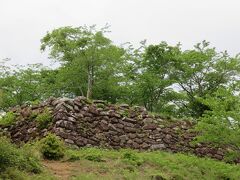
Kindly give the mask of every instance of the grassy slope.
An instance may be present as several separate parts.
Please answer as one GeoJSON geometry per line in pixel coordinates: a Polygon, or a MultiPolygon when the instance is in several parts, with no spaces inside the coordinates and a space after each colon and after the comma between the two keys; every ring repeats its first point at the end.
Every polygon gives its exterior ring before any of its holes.
{"type": "Polygon", "coordinates": [[[94,148],[85,148],[80,150],[68,150],[65,160],[69,162],[71,160],[75,162],[72,165],[72,179],[150,179],[157,176],[169,179],[189,179],[193,180],[198,179],[218,179],[240,179],[240,165],[232,165],[210,159],[200,158],[194,156],[179,154],[174,154],[163,152],[138,152],[131,150],[123,150],[119,151],[98,149],[94,148]]]}
{"type": "MultiPolygon", "coordinates": [[[[232,165],[210,159],[200,158],[191,155],[175,154],[157,151],[153,152],[139,152],[132,150],[119,150],[121,151],[92,148],[82,148],[84,149],[77,150],[67,149],[65,157],[60,161],[47,161],[43,160],[44,167],[45,167],[42,173],[34,175],[26,172],[21,172],[15,169],[10,169],[8,173],[10,174],[10,179],[35,179],[37,180],[64,179],[83,180],[88,179],[92,180],[99,179],[134,179],[139,180],[144,179],[156,179],[156,177],[166,179],[172,179],[179,180],[183,179],[190,180],[207,180],[216,179],[216,180],[227,179],[240,180],[240,165],[232,165]]],[[[32,148],[33,152],[39,153],[37,149],[33,150],[34,145],[32,148]]]]}

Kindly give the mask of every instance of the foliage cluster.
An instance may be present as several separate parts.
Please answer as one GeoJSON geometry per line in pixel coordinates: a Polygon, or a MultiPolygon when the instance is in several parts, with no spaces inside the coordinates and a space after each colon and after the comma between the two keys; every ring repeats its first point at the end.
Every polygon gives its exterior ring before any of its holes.
{"type": "Polygon", "coordinates": [[[10,111],[11,112],[7,112],[3,117],[0,117],[0,125],[7,126],[11,125],[16,121],[16,117],[15,113],[14,113],[10,111]]]}
{"type": "MultiPolygon", "coordinates": [[[[138,105],[143,106],[152,112],[177,117],[190,117],[196,119],[198,123],[196,130],[202,131],[202,135],[197,140],[204,141],[220,145],[229,145],[239,150],[239,107],[236,103],[239,101],[240,55],[232,56],[225,52],[219,52],[206,41],[197,44],[192,48],[183,51],[180,44],[170,45],[165,42],[147,45],[145,41],[141,42],[140,47],[134,47],[128,43],[120,46],[113,43],[106,35],[108,31],[107,27],[98,30],[95,26],[83,26],[79,27],[61,27],[47,33],[41,40],[41,51],[48,51],[51,58],[60,64],[53,69],[45,67],[40,64],[33,64],[25,67],[17,66],[11,67],[4,61],[0,63],[0,109],[6,109],[11,106],[20,105],[27,101],[34,102],[53,96],[75,97],[80,95],[88,97],[88,99],[101,99],[113,103],[127,103],[131,105],[138,105]]],[[[43,116],[38,117],[39,122],[44,129],[50,121],[47,113],[43,116]]]]}
{"type": "Polygon", "coordinates": [[[48,126],[52,121],[52,115],[49,109],[45,108],[47,109],[44,109],[44,111],[36,116],[36,122],[37,122],[40,129],[43,129],[48,127],[48,126]]]}
{"type": "MultiPolygon", "coordinates": [[[[71,166],[72,168],[69,175],[71,179],[158,179],[158,178],[167,180],[180,179],[227,179],[240,179],[240,170],[238,165],[228,164],[214,160],[205,158],[200,158],[195,156],[179,154],[175,154],[164,152],[141,152],[128,149],[112,150],[93,148],[84,148],[76,150],[70,149],[65,149],[65,156],[60,163],[73,163],[71,166]],[[75,161],[73,162],[67,162],[69,161],[75,161]]],[[[37,142],[33,144],[28,144],[21,148],[17,148],[4,138],[1,138],[0,145],[0,161],[1,171],[0,179],[55,179],[49,172],[36,175],[30,173],[33,172],[35,173],[43,170],[39,164],[39,162],[34,156],[33,158],[34,151],[42,151],[43,143],[50,139],[49,136],[55,141],[57,138],[50,135],[43,141],[37,142]]]]}
{"type": "Polygon", "coordinates": [[[45,159],[54,160],[58,160],[64,157],[64,153],[65,149],[64,144],[56,135],[52,134],[48,134],[45,138],[41,140],[41,152],[43,156],[45,159]]]}
{"type": "Polygon", "coordinates": [[[210,159],[204,158],[199,158],[195,156],[179,154],[175,154],[164,152],[139,152],[134,150],[124,149],[118,151],[114,150],[107,150],[95,148],[81,148],[83,149],[76,150],[68,149],[66,152],[66,159],[71,158],[73,154],[79,158],[76,160],[76,164],[78,164],[81,171],[76,171],[77,173],[73,174],[74,179],[144,179],[149,179],[160,178],[169,180],[178,179],[207,179],[239,179],[240,175],[240,170],[238,165],[232,165],[210,159]],[[97,161],[86,160],[85,156],[97,157],[96,156],[101,157],[104,161],[95,162],[97,161]],[[91,172],[87,171],[91,168],[91,172]]]}
{"type": "Polygon", "coordinates": [[[0,178],[6,179],[10,178],[11,180],[11,176],[18,176],[19,171],[22,171],[32,173],[40,173],[42,170],[42,168],[39,161],[36,157],[31,154],[31,152],[27,151],[26,152],[24,148],[18,148],[14,145],[10,143],[8,139],[1,137],[0,140],[0,178]]]}
{"type": "Polygon", "coordinates": [[[219,89],[213,96],[209,96],[205,99],[200,99],[201,102],[211,108],[211,110],[205,112],[203,116],[200,118],[196,128],[197,132],[198,131],[202,133],[197,137],[196,142],[205,142],[210,143],[217,146],[229,146],[229,156],[228,161],[230,161],[240,157],[240,140],[239,142],[240,136],[240,98],[233,95],[233,92],[230,88],[229,90],[223,89],[219,89]]]}
{"type": "Polygon", "coordinates": [[[123,157],[123,160],[131,164],[137,166],[141,166],[139,165],[143,164],[143,159],[139,157],[136,153],[129,151],[124,153],[122,159],[123,157]]]}

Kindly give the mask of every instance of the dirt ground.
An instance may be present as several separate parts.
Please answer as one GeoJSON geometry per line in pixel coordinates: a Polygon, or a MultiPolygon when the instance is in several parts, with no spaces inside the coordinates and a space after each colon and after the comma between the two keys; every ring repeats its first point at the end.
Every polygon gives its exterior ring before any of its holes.
{"type": "Polygon", "coordinates": [[[72,175],[72,171],[73,171],[77,168],[77,164],[73,162],[69,162],[53,161],[43,161],[43,163],[47,170],[49,170],[57,179],[62,180],[66,180],[70,179],[71,175],[72,175]]]}

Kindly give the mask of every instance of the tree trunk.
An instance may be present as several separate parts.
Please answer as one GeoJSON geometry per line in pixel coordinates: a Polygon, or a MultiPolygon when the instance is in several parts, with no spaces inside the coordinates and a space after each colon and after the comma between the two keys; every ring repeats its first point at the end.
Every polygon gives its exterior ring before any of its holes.
{"type": "Polygon", "coordinates": [[[92,75],[93,71],[93,68],[92,67],[88,67],[88,84],[87,95],[87,99],[91,99],[92,98],[92,94],[93,82],[93,73],[92,75]]]}

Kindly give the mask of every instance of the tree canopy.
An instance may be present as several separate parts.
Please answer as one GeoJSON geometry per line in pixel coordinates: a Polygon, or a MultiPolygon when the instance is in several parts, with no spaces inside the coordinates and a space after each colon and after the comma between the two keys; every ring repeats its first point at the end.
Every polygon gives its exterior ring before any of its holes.
{"type": "Polygon", "coordinates": [[[139,47],[135,47],[130,44],[126,45],[117,45],[110,40],[107,36],[108,28],[97,29],[95,26],[82,26],[80,27],[61,27],[47,33],[41,40],[41,51],[45,51],[49,53],[49,57],[53,60],[59,62],[59,66],[55,68],[44,67],[42,64],[34,64],[26,66],[10,66],[4,59],[0,64],[0,109],[6,109],[12,106],[20,105],[26,102],[33,102],[45,99],[52,96],[67,96],[65,97],[85,96],[89,99],[100,99],[108,101],[112,103],[128,103],[132,105],[144,106],[148,110],[153,112],[176,117],[185,117],[192,118],[198,122],[197,129],[202,131],[203,135],[199,139],[221,144],[225,144],[231,142],[235,147],[239,147],[239,131],[240,127],[239,104],[240,56],[235,56],[231,56],[226,52],[219,52],[206,41],[203,41],[195,45],[192,49],[182,50],[181,45],[170,45],[166,42],[162,42],[148,45],[143,41],[139,47]],[[221,133],[221,137],[217,135],[221,133]]]}

